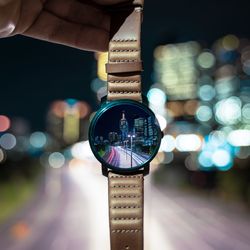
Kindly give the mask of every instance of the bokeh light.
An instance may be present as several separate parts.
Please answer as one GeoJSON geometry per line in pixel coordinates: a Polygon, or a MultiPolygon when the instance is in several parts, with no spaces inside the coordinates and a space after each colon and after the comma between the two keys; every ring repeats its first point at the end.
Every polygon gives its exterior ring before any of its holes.
{"type": "Polygon", "coordinates": [[[208,69],[214,66],[215,62],[215,58],[213,54],[209,52],[203,52],[198,56],[197,61],[198,65],[202,68],[204,69],[208,69]]]}
{"type": "Polygon", "coordinates": [[[176,137],[176,147],[179,151],[184,152],[193,151],[197,151],[201,148],[202,144],[202,140],[201,139],[198,135],[192,134],[181,134],[176,137]]]}
{"type": "Polygon", "coordinates": [[[5,155],[4,151],[0,148],[0,163],[3,163],[5,160],[5,155]]]}
{"type": "Polygon", "coordinates": [[[201,100],[205,101],[209,101],[213,99],[216,93],[214,87],[210,85],[206,85],[208,84],[200,86],[199,90],[198,91],[199,96],[201,100]]]}
{"type": "Polygon", "coordinates": [[[205,105],[203,105],[199,107],[196,112],[196,116],[198,120],[202,122],[206,122],[210,120],[211,119],[213,115],[212,110],[209,106],[205,105]]]}
{"type": "Polygon", "coordinates": [[[222,170],[227,170],[231,168],[232,166],[232,160],[231,156],[229,152],[223,149],[217,149],[212,155],[212,161],[214,164],[214,165],[218,167],[222,170]]]}
{"type": "Polygon", "coordinates": [[[65,163],[65,158],[63,154],[59,152],[54,152],[50,154],[48,160],[49,163],[52,168],[61,168],[65,163]]]}
{"type": "Polygon", "coordinates": [[[164,135],[163,139],[162,137],[160,148],[159,151],[170,152],[172,152],[175,148],[175,138],[171,135],[164,135]]]}
{"type": "Polygon", "coordinates": [[[212,155],[212,152],[208,151],[204,151],[206,150],[202,151],[199,155],[198,160],[201,165],[206,168],[212,167],[213,166],[212,157],[211,159],[212,155]]]}
{"type": "Polygon", "coordinates": [[[39,131],[32,133],[30,136],[30,143],[33,147],[38,148],[42,148],[46,145],[47,139],[46,135],[44,134],[46,133],[41,132],[37,132],[39,131]]]}
{"type": "Polygon", "coordinates": [[[229,133],[228,138],[227,138],[229,143],[234,146],[238,147],[239,146],[250,146],[250,130],[238,129],[240,130],[234,130],[229,133]]]}
{"type": "Polygon", "coordinates": [[[239,122],[241,118],[241,101],[238,97],[234,96],[233,96],[226,99],[220,101],[216,103],[215,108],[215,114],[216,118],[219,123],[227,125],[228,124],[235,124],[239,122]]]}
{"type": "Polygon", "coordinates": [[[0,115],[0,132],[4,132],[10,128],[10,119],[8,117],[4,115],[0,115]]]}
{"type": "Polygon", "coordinates": [[[243,119],[247,120],[245,121],[250,121],[250,103],[246,104],[245,104],[242,109],[242,115],[243,119]]]}
{"type": "Polygon", "coordinates": [[[160,106],[165,105],[166,99],[166,95],[161,89],[157,88],[151,88],[148,92],[147,97],[149,102],[155,106],[160,106]]]}
{"type": "Polygon", "coordinates": [[[167,126],[167,122],[166,118],[159,114],[156,114],[156,117],[160,126],[160,129],[163,131],[167,126]]]}
{"type": "Polygon", "coordinates": [[[16,145],[16,138],[13,134],[7,133],[5,134],[3,134],[0,138],[0,146],[4,149],[9,150],[13,149],[16,145]]]}

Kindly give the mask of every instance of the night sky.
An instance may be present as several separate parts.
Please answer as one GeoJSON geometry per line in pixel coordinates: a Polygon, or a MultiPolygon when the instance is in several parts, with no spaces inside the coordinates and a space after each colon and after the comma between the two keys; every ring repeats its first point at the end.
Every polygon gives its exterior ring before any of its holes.
{"type": "MultiPolygon", "coordinates": [[[[11,116],[19,116],[24,117],[30,121],[33,129],[43,129],[45,126],[45,117],[46,111],[51,101],[56,99],[75,98],[87,101],[95,108],[97,108],[97,104],[94,93],[90,92],[90,84],[91,80],[95,75],[95,61],[92,53],[66,47],[61,45],[57,45],[20,36],[4,39],[0,39],[0,114],[5,114],[11,116]]],[[[237,0],[239,1],[217,0],[207,1],[189,0],[174,1],[158,0],[145,0],[145,9],[142,40],[143,48],[144,71],[143,75],[144,83],[143,87],[145,91],[152,83],[151,75],[152,73],[152,57],[153,51],[156,45],[170,42],[181,42],[191,40],[198,40],[208,47],[218,38],[226,34],[231,33],[243,37],[250,37],[249,20],[249,1],[237,0]]]]}
{"type": "Polygon", "coordinates": [[[108,137],[109,132],[117,132],[119,135],[121,132],[119,127],[120,125],[120,120],[122,117],[122,113],[124,110],[125,114],[125,117],[128,123],[129,127],[129,131],[130,133],[132,129],[134,124],[134,119],[139,117],[146,118],[150,116],[144,111],[140,108],[131,107],[131,105],[124,105],[120,106],[120,105],[114,107],[108,111],[103,114],[98,121],[95,128],[95,136],[103,136],[105,140],[109,138],[108,137]]]}

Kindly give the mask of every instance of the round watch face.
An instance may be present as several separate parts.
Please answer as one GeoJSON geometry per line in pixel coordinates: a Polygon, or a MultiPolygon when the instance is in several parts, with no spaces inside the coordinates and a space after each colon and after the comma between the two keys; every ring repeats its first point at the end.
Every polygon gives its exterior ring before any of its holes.
{"type": "Polygon", "coordinates": [[[126,100],[121,100],[117,101],[114,101],[108,104],[98,112],[93,119],[90,126],[89,140],[93,152],[96,157],[104,166],[121,171],[131,171],[142,167],[153,159],[159,148],[161,137],[161,133],[159,125],[152,111],[145,105],[134,101],[126,100]]]}

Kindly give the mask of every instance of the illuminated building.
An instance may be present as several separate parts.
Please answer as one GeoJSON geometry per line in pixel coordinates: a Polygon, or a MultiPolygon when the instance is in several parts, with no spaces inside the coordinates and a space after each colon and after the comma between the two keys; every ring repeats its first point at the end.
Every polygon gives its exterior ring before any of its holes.
{"type": "Polygon", "coordinates": [[[118,139],[118,133],[114,132],[110,132],[108,136],[109,137],[109,141],[112,145],[113,144],[118,141],[119,137],[118,139]]]}
{"type": "Polygon", "coordinates": [[[123,111],[122,114],[122,118],[120,119],[120,123],[121,139],[122,141],[126,140],[128,136],[128,132],[129,128],[128,129],[128,124],[127,120],[125,116],[125,111],[123,111]]]}

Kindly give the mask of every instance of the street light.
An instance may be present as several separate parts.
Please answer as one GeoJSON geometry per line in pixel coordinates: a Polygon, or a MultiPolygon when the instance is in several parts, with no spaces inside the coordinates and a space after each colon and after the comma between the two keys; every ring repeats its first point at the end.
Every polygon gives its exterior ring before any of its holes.
{"type": "Polygon", "coordinates": [[[131,169],[132,167],[132,158],[133,160],[132,154],[133,140],[134,137],[135,139],[135,134],[128,134],[129,139],[130,138],[131,152],[131,169]]]}

